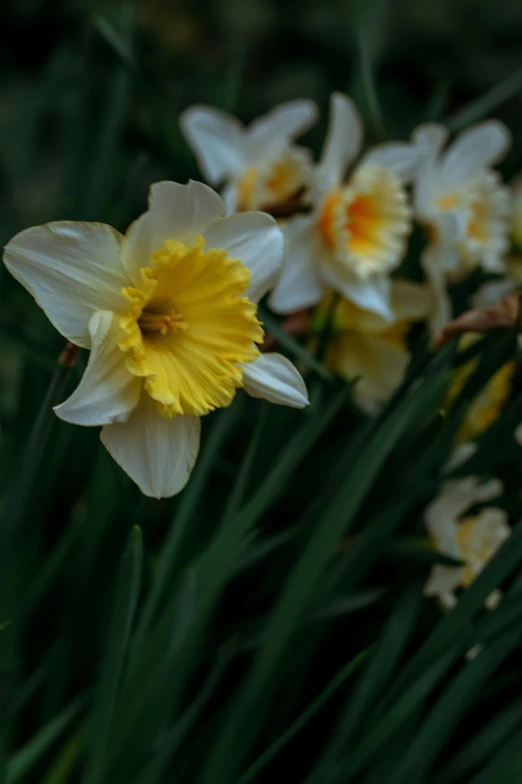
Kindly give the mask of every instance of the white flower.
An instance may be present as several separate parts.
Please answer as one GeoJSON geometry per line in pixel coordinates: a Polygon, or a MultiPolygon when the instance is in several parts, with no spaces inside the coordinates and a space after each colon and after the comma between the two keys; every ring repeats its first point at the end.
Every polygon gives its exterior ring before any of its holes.
{"type": "Polygon", "coordinates": [[[497,303],[500,299],[508,294],[522,289],[522,258],[520,254],[522,247],[522,176],[520,173],[512,182],[510,187],[511,203],[511,210],[510,231],[512,240],[515,247],[513,252],[504,257],[504,266],[502,270],[502,277],[484,283],[474,294],[470,299],[472,307],[477,308],[483,307],[497,303]]]}
{"type": "Polygon", "coordinates": [[[228,211],[259,209],[282,202],[293,196],[309,184],[312,166],[311,158],[308,151],[291,143],[295,138],[303,133],[317,120],[317,108],[311,100],[297,100],[280,105],[252,123],[246,128],[234,117],[210,106],[194,105],[183,112],[180,118],[181,128],[196,157],[200,168],[206,180],[214,187],[226,183],[223,195],[228,211]]]}
{"type": "MultiPolygon", "coordinates": [[[[335,306],[332,325],[332,333],[325,355],[325,364],[347,381],[357,380],[354,392],[354,397],[358,405],[368,413],[374,413],[389,397],[399,385],[403,379],[410,357],[406,341],[406,335],[412,323],[427,318],[430,306],[428,287],[405,280],[391,279],[391,305],[394,317],[393,323],[370,311],[362,309],[342,297],[335,306]]],[[[321,315],[328,313],[332,297],[328,295],[321,305],[318,327],[322,327],[321,315]]]]}
{"type": "Polygon", "coordinates": [[[287,250],[282,275],[271,296],[270,305],[278,313],[287,313],[316,304],[327,288],[332,288],[360,307],[392,320],[389,274],[402,260],[406,239],[411,227],[410,212],[403,183],[413,176],[422,150],[410,143],[388,143],[375,148],[365,155],[346,180],[347,171],[360,152],[363,132],[358,113],[352,101],[345,95],[334,93],[331,99],[331,114],[327,137],[321,158],[315,172],[311,215],[290,220],[285,232],[287,250]]]}
{"type": "Polygon", "coordinates": [[[509,133],[502,123],[492,120],[471,128],[459,135],[446,151],[441,152],[448,137],[446,129],[439,125],[424,125],[415,130],[413,138],[420,152],[421,164],[417,172],[414,203],[416,217],[429,228],[429,242],[422,256],[422,263],[435,295],[435,308],[432,318],[432,333],[437,334],[451,318],[451,303],[447,290],[448,284],[456,282],[478,266],[489,272],[503,271],[502,257],[506,250],[509,225],[509,193],[491,167],[503,157],[510,143],[509,133]]]}
{"type": "MultiPolygon", "coordinates": [[[[438,597],[444,607],[450,609],[457,603],[456,589],[468,587],[501,546],[511,533],[506,513],[497,507],[486,507],[470,516],[464,516],[473,505],[489,501],[502,493],[503,489],[501,482],[494,478],[481,485],[475,476],[465,478],[448,481],[443,484],[439,495],[425,510],[425,521],[429,535],[435,548],[443,554],[463,562],[462,566],[453,567],[438,564],[434,565],[424,588],[425,595],[438,597]]],[[[488,609],[494,609],[501,597],[500,591],[493,591],[485,602],[488,609]]]]}
{"type": "Polygon", "coordinates": [[[200,416],[231,403],[237,388],[244,387],[250,394],[297,408],[308,404],[305,383],[290,362],[278,354],[260,355],[254,343],[262,341],[263,331],[256,317],[256,303],[272,284],[282,262],[283,238],[274,220],[263,213],[243,213],[224,218],[224,202],[207,186],[191,181],[187,186],[163,181],[151,186],[149,210],[130,226],[125,236],[103,223],[57,222],[23,231],[8,242],[3,259],[9,271],[30,291],[58,330],[71,342],[91,350],[87,369],[76,391],[54,411],[64,420],[79,425],[102,426],[101,439],[111,455],[148,496],[172,496],[185,486],[199,451],[200,416]]]}

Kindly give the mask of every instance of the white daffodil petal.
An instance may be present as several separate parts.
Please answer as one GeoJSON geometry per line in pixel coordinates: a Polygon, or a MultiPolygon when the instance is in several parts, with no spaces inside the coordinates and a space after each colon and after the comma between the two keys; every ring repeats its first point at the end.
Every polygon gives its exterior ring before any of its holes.
{"type": "Polygon", "coordinates": [[[503,485],[498,479],[493,478],[481,484],[475,475],[462,479],[449,480],[443,483],[439,494],[427,507],[425,513],[425,520],[427,529],[432,539],[436,541],[440,550],[457,557],[458,553],[455,542],[454,527],[459,519],[474,503],[490,501],[503,493],[503,485]],[[443,544],[440,536],[445,536],[443,544]]]}
{"type": "Polygon", "coordinates": [[[118,346],[118,341],[121,336],[118,319],[112,312],[100,312],[95,313],[89,323],[92,345],[87,367],[78,387],[67,400],[53,409],[62,420],[81,426],[96,426],[126,421],[138,402],[143,381],[130,373],[125,366],[125,355],[118,346]]]}
{"type": "Polygon", "coordinates": [[[268,113],[251,123],[247,130],[249,158],[253,161],[257,159],[276,156],[292,140],[302,134],[316,122],[318,115],[317,105],[311,100],[295,100],[275,107],[268,113]]]}
{"type": "Polygon", "coordinates": [[[199,167],[207,181],[214,185],[218,184],[224,179],[238,174],[245,165],[246,135],[243,126],[237,119],[226,113],[210,106],[194,105],[183,112],[180,117],[180,125],[185,138],[192,149],[197,159],[199,167]]]}
{"type": "Polygon", "coordinates": [[[226,215],[230,215],[236,212],[238,205],[238,201],[237,186],[235,181],[232,181],[229,185],[225,186],[221,191],[221,196],[224,202],[226,211],[226,215]]]}
{"type": "Polygon", "coordinates": [[[412,135],[413,142],[419,149],[422,157],[429,157],[434,158],[438,157],[448,138],[448,130],[442,125],[433,123],[433,124],[428,123],[417,127],[412,135]]]}
{"type": "Polygon", "coordinates": [[[456,445],[450,455],[443,467],[443,473],[448,473],[465,464],[478,450],[478,444],[475,442],[465,442],[456,445]]]}
{"type": "Polygon", "coordinates": [[[341,265],[324,264],[322,271],[324,276],[329,284],[349,300],[364,310],[368,310],[380,316],[387,321],[394,321],[394,316],[391,304],[391,286],[390,279],[385,276],[376,276],[363,281],[346,274],[341,265]]]}
{"type": "Polygon", "coordinates": [[[329,187],[341,184],[347,166],[354,160],[360,149],[362,143],[363,133],[362,124],[354,102],[346,95],[339,93],[333,93],[330,100],[330,119],[325,143],[318,167],[317,172],[324,185],[329,187]]]}
{"type": "Polygon", "coordinates": [[[473,308],[481,308],[495,304],[502,298],[511,293],[517,290],[517,286],[513,281],[508,279],[490,281],[482,285],[470,298],[470,303],[473,308]]]}
{"type": "Polygon", "coordinates": [[[239,259],[250,271],[251,277],[246,296],[255,303],[274,285],[282,265],[284,242],[282,233],[273,217],[261,212],[242,212],[214,221],[203,234],[207,249],[214,248],[227,250],[230,257],[239,259]]]}
{"type": "Polygon", "coordinates": [[[460,585],[462,577],[462,567],[450,567],[438,564],[435,564],[432,568],[430,575],[424,587],[424,595],[439,597],[442,603],[447,609],[451,609],[456,603],[456,599],[454,593],[460,585]]]}
{"type": "Polygon", "coordinates": [[[156,404],[147,394],[143,394],[139,403],[126,423],[106,425],[102,430],[101,440],[113,458],[138,486],[145,495],[156,498],[169,497],[179,493],[187,483],[198,454],[200,437],[200,420],[196,417],[179,416],[172,419],[162,418],[157,411],[156,404]]]}
{"type": "Polygon", "coordinates": [[[225,206],[221,198],[209,187],[199,182],[191,181],[186,185],[165,181],[152,185],[149,196],[149,209],[129,227],[122,245],[122,263],[129,277],[137,287],[142,284],[140,269],[149,265],[152,254],[161,248],[165,240],[177,240],[191,245],[198,236],[204,234],[209,224],[224,214],[225,206]]]}
{"type": "Polygon", "coordinates": [[[119,311],[127,304],[120,290],[129,284],[120,260],[120,247],[123,237],[108,225],[97,223],[56,222],[24,230],[10,240],[4,250],[4,262],[11,273],[34,297],[59,332],[76,345],[89,348],[91,343],[88,325],[93,314],[99,310],[119,311]]]}
{"type": "Polygon", "coordinates": [[[419,147],[410,143],[391,142],[385,144],[379,145],[371,149],[361,160],[360,166],[375,165],[384,167],[395,174],[404,182],[409,182],[414,178],[422,158],[422,153],[419,147]]]}
{"type": "Polygon", "coordinates": [[[317,264],[318,245],[315,231],[312,221],[307,217],[293,219],[285,228],[284,233],[286,249],[285,258],[282,272],[271,294],[269,301],[270,307],[279,314],[291,313],[318,303],[324,292],[325,288],[318,275],[317,264]]]}
{"type": "Polygon", "coordinates": [[[259,358],[252,363],[243,366],[243,382],[245,390],[253,397],[265,399],[272,403],[297,408],[302,408],[309,404],[306,386],[301,376],[293,364],[285,357],[276,353],[260,354],[259,358]]]}
{"type": "Polygon", "coordinates": [[[441,174],[445,183],[460,183],[476,175],[481,170],[498,162],[505,154],[510,145],[511,139],[509,131],[504,124],[496,120],[490,120],[473,127],[461,133],[449,148],[441,162],[441,174]]]}

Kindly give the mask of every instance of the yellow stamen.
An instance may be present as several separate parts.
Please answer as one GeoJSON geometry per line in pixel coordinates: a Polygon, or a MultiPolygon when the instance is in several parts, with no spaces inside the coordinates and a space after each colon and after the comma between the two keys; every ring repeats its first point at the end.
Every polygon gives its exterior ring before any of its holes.
{"type": "Polygon", "coordinates": [[[149,304],[148,308],[143,311],[138,321],[138,325],[142,333],[159,331],[164,336],[168,334],[175,334],[178,329],[186,330],[188,326],[187,322],[183,318],[182,314],[178,313],[174,307],[169,308],[166,312],[154,312],[149,304]]]}
{"type": "Polygon", "coordinates": [[[336,260],[349,267],[352,274],[363,279],[377,273],[389,272],[399,263],[403,249],[404,237],[408,231],[410,214],[406,202],[406,195],[398,179],[386,169],[377,167],[363,167],[346,187],[332,190],[325,195],[317,220],[317,226],[325,244],[332,252],[336,260]]]}

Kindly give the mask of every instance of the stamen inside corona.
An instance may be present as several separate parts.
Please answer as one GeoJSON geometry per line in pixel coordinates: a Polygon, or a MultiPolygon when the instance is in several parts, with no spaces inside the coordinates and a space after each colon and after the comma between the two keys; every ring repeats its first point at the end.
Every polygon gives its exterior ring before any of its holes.
{"type": "Polygon", "coordinates": [[[189,324],[183,319],[183,315],[178,312],[173,304],[171,306],[169,300],[156,299],[149,302],[138,320],[138,325],[142,333],[147,332],[158,332],[165,337],[168,333],[175,334],[178,329],[186,330],[189,324]]]}
{"type": "Polygon", "coordinates": [[[167,241],[152,257],[150,265],[141,269],[142,286],[122,290],[130,305],[119,319],[123,334],[119,346],[127,355],[127,367],[131,373],[144,378],[144,390],[157,402],[159,413],[168,418],[180,415],[201,416],[216,408],[228,406],[232,401],[236,389],[242,386],[242,365],[254,361],[259,354],[255,345],[263,340],[263,331],[256,315],[256,306],[243,295],[249,285],[250,273],[238,259],[229,258],[226,251],[213,249],[205,250],[203,238],[198,238],[192,247],[176,241],[167,241]]]}
{"type": "Polygon", "coordinates": [[[360,169],[347,186],[326,193],[318,215],[317,224],[324,242],[332,252],[336,260],[349,268],[354,275],[360,278],[366,278],[371,275],[390,271],[400,262],[405,238],[410,226],[406,195],[398,179],[384,168],[367,166],[360,169]]]}

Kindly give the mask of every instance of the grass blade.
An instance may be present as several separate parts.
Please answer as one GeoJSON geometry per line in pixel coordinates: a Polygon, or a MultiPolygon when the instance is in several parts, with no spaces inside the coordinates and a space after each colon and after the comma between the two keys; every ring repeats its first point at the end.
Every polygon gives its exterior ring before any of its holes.
{"type": "Polygon", "coordinates": [[[39,762],[43,756],[75,718],[84,704],[84,697],[75,700],[54,719],[41,729],[36,736],[29,741],[10,758],[8,766],[7,779],[7,784],[16,784],[24,778],[39,762]]]}
{"type": "Polygon", "coordinates": [[[327,686],[308,707],[301,714],[296,720],[237,780],[237,784],[250,784],[258,774],[307,723],[317,712],[337,691],[344,683],[361,665],[366,659],[370,651],[369,649],[362,652],[346,665],[330,682],[327,686]]]}
{"type": "Polygon", "coordinates": [[[85,778],[85,784],[99,784],[103,781],[109,737],[115,700],[139,595],[141,579],[143,552],[141,530],[136,525],[131,532],[122,558],[114,602],[106,649],[102,665],[91,714],[90,759],[85,778]]]}

